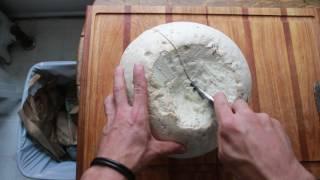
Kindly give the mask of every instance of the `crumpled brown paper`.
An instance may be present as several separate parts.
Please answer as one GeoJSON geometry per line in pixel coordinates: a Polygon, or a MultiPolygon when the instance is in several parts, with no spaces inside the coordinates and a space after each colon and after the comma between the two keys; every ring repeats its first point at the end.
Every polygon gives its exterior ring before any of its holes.
{"type": "Polygon", "coordinates": [[[53,158],[58,161],[71,159],[66,150],[67,146],[73,146],[77,144],[77,128],[76,124],[78,106],[76,96],[76,85],[74,79],[50,74],[50,72],[41,70],[37,70],[29,83],[28,97],[24,103],[22,108],[19,112],[19,114],[27,131],[33,142],[37,144],[53,158]]]}

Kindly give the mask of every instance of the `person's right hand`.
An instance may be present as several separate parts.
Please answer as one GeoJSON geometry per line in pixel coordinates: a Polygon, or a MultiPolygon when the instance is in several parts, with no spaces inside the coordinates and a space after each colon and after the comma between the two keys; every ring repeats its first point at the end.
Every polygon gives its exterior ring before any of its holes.
{"type": "Polygon", "coordinates": [[[230,105],[223,93],[217,93],[214,97],[214,107],[219,126],[218,131],[218,154],[219,158],[226,166],[232,172],[239,177],[247,180],[252,179],[256,180],[265,179],[271,180],[314,179],[310,173],[304,169],[297,159],[294,154],[289,140],[280,123],[265,113],[256,113],[251,110],[246,102],[242,100],[237,100],[234,104],[230,105]]]}

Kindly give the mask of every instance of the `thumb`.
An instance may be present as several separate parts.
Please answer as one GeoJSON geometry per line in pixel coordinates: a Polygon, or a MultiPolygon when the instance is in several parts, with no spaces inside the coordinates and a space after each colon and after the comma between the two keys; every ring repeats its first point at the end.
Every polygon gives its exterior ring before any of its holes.
{"type": "Polygon", "coordinates": [[[233,115],[233,113],[225,95],[223,93],[219,92],[214,97],[214,109],[217,117],[218,123],[231,119],[231,118],[233,115]]]}
{"type": "Polygon", "coordinates": [[[157,152],[161,155],[181,154],[187,151],[184,145],[171,141],[163,141],[155,140],[153,144],[154,149],[157,149],[157,152]]]}

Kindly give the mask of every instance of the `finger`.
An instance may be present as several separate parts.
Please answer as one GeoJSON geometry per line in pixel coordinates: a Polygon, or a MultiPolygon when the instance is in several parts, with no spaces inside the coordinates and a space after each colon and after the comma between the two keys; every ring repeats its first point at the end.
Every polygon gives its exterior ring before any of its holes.
{"type": "Polygon", "coordinates": [[[182,145],[178,143],[171,141],[164,141],[155,140],[151,141],[151,143],[152,149],[154,149],[157,155],[168,155],[177,154],[181,154],[185,152],[186,152],[186,148],[182,145]]]}
{"type": "Polygon", "coordinates": [[[126,85],[124,75],[124,71],[122,67],[118,66],[115,71],[114,78],[114,97],[116,106],[128,105],[128,99],[126,89],[126,85]]]}
{"type": "Polygon", "coordinates": [[[143,65],[134,65],[134,71],[133,69],[134,75],[134,81],[133,79],[134,85],[134,101],[133,106],[136,107],[140,107],[147,108],[148,95],[147,92],[147,81],[145,77],[145,74],[143,65]]]}
{"type": "Polygon", "coordinates": [[[241,112],[247,111],[251,112],[252,111],[248,105],[245,101],[241,99],[237,99],[232,105],[232,110],[233,108],[234,112],[239,112],[243,111],[241,112]]]}
{"type": "Polygon", "coordinates": [[[107,97],[105,100],[105,104],[104,102],[105,107],[105,111],[107,115],[107,126],[110,126],[114,120],[115,116],[115,107],[113,95],[112,94],[108,96],[107,97]]]}
{"type": "Polygon", "coordinates": [[[285,131],[285,130],[279,121],[273,118],[271,119],[272,121],[273,127],[275,128],[277,132],[284,140],[288,145],[289,147],[293,147],[292,146],[290,139],[288,135],[285,131]]]}
{"type": "Polygon", "coordinates": [[[280,136],[286,136],[286,134],[280,122],[277,120],[273,118],[271,118],[272,125],[280,136]]]}
{"type": "Polygon", "coordinates": [[[271,118],[272,125],[276,128],[278,129],[283,127],[281,127],[282,125],[281,124],[277,119],[271,118]]]}
{"type": "Polygon", "coordinates": [[[258,117],[259,121],[262,126],[266,126],[271,127],[272,125],[271,119],[269,115],[265,113],[256,113],[256,114],[258,117]]]}
{"type": "Polygon", "coordinates": [[[217,93],[214,97],[214,108],[218,122],[219,123],[225,120],[231,119],[229,118],[233,116],[233,115],[232,111],[226,98],[224,94],[222,93],[217,93]]]}

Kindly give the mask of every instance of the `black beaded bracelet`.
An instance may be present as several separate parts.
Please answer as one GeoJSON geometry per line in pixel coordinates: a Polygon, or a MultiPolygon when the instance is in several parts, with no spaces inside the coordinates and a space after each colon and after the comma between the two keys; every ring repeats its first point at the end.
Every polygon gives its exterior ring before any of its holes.
{"type": "Polygon", "coordinates": [[[106,158],[100,157],[96,157],[91,163],[90,165],[93,166],[95,165],[100,166],[105,166],[113,169],[114,170],[115,170],[121,174],[129,180],[135,180],[135,176],[133,172],[125,166],[113,160],[106,158]]]}

